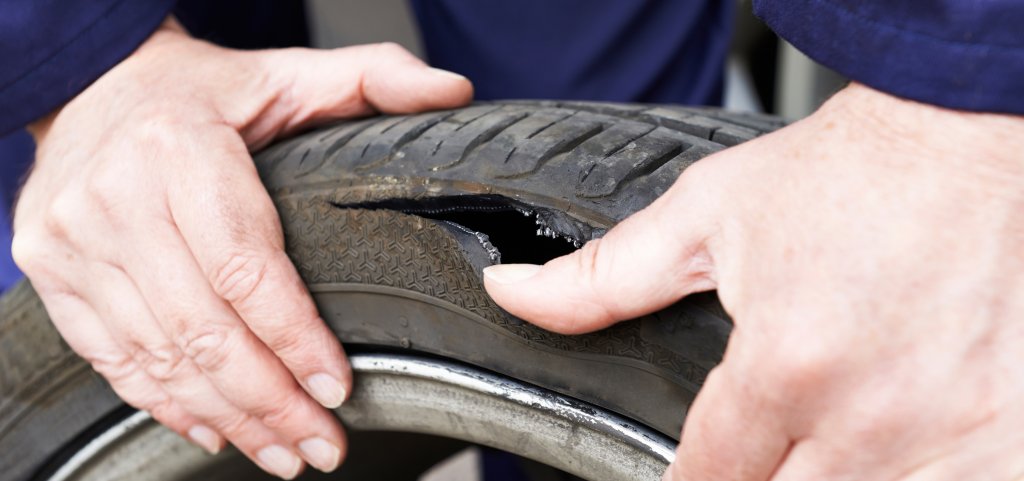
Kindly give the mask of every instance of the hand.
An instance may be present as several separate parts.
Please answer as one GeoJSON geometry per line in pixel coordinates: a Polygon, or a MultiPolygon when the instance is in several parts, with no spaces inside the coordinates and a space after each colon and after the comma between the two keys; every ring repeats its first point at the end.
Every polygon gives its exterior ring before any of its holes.
{"type": "Polygon", "coordinates": [[[401,113],[463,105],[471,99],[472,87],[464,77],[429,68],[399,47],[385,44],[327,51],[300,49],[241,52],[222,49],[189,37],[169,20],[144,45],[49,118],[32,127],[38,143],[35,167],[22,192],[15,216],[14,256],[39,293],[56,326],[70,346],[106,378],[125,401],[214,453],[227,439],[267,471],[287,479],[298,475],[305,461],[324,471],[335,469],[344,455],[345,441],[339,422],[325,409],[340,406],[351,387],[351,373],[340,344],[319,317],[314,304],[285,252],[281,226],[272,202],[260,182],[249,154],[277,137],[322,121],[386,112],[401,113]]]}
{"type": "Polygon", "coordinates": [[[539,266],[498,266],[486,270],[486,287],[497,302],[513,314],[564,334],[590,331],[667,306],[691,292],[716,288],[735,325],[723,362],[712,372],[689,413],[676,460],[665,476],[678,481],[959,480],[1020,480],[1024,474],[1024,161],[1024,118],[951,111],[906,101],[853,84],[806,120],[706,159],[687,170],[663,197],[576,253],[539,266]]]}

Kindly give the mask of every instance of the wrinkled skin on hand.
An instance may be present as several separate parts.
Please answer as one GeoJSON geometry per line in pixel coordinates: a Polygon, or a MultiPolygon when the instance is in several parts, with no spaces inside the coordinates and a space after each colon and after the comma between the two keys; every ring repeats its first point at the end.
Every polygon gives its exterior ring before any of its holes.
{"type": "Polygon", "coordinates": [[[499,304],[518,316],[563,333],[587,332],[664,307],[691,292],[716,288],[735,325],[723,362],[712,372],[689,413],[676,458],[665,477],[679,481],[962,480],[1018,481],[1024,474],[1024,118],[950,111],[896,98],[853,84],[806,120],[703,160],[686,171],[667,194],[577,253],[537,266],[519,265],[488,268],[485,287],[499,304]]]}
{"type": "Polygon", "coordinates": [[[351,388],[351,371],[341,347],[322,320],[286,254],[279,218],[248,154],[280,136],[320,122],[381,112],[402,113],[463,105],[472,98],[472,85],[462,76],[431,69],[399,47],[385,44],[326,51],[299,49],[242,52],[223,49],[190,38],[170,19],[138,50],[54,114],[31,127],[38,143],[36,162],[16,207],[13,255],[38,292],[59,331],[74,350],[91,363],[127,403],[150,412],[161,423],[215,453],[228,440],[267,471],[287,479],[298,475],[306,462],[324,471],[336,468],[347,448],[340,423],[324,408],[340,406],[351,388]]]}

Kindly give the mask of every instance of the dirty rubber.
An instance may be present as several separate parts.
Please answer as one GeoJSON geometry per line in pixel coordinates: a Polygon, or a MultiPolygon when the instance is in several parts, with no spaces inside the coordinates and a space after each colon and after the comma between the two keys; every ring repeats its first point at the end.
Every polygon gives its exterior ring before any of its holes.
{"type": "MultiPolygon", "coordinates": [[[[462,109],[404,116],[382,116],[325,127],[279,143],[254,156],[256,165],[281,214],[289,253],[332,329],[349,348],[424,353],[474,365],[603,407],[677,439],[686,410],[710,369],[720,361],[731,325],[713,293],[694,295],[660,312],[592,334],[569,337],[546,332],[507,314],[492,302],[482,288],[481,269],[496,262],[544,262],[598,236],[663,193],[686,167],[710,154],[783,126],[775,118],[682,107],[568,102],[501,102],[478,104],[462,109]]],[[[4,479],[27,480],[58,453],[67,453],[124,408],[103,380],[71,352],[54,330],[30,285],[23,283],[0,300],[0,469],[4,479]]]]}

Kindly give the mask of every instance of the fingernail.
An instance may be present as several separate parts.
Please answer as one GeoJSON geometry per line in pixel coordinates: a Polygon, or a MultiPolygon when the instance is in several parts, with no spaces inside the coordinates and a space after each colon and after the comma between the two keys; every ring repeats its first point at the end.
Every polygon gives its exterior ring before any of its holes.
{"type": "Polygon", "coordinates": [[[216,434],[213,430],[205,426],[196,424],[188,430],[188,435],[193,441],[211,454],[217,454],[221,448],[220,436],[216,434]]]}
{"type": "Polygon", "coordinates": [[[432,67],[431,66],[430,70],[440,75],[443,75],[452,78],[464,81],[468,81],[468,79],[464,76],[450,71],[432,67]]]}
{"type": "Polygon", "coordinates": [[[312,466],[325,473],[333,471],[339,466],[341,452],[339,448],[327,441],[319,437],[315,437],[301,441],[298,446],[304,457],[312,466]]]}
{"type": "Polygon", "coordinates": [[[329,409],[334,409],[342,405],[347,394],[345,389],[337,379],[330,375],[323,373],[317,373],[307,378],[306,383],[310,393],[320,404],[329,409]]]}
{"type": "Polygon", "coordinates": [[[260,450],[257,454],[259,461],[275,475],[288,480],[295,478],[298,474],[302,466],[302,460],[289,450],[279,445],[270,445],[260,450]]]}
{"type": "Polygon", "coordinates": [[[483,271],[485,277],[502,284],[513,284],[530,278],[537,274],[540,270],[542,266],[529,264],[505,264],[487,267],[483,271]]]}

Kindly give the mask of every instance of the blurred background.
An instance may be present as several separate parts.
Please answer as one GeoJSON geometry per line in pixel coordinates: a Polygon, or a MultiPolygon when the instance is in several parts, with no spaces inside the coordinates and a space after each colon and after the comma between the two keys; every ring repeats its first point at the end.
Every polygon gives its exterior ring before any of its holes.
{"type": "MultiPolygon", "coordinates": [[[[821,103],[845,84],[846,80],[834,72],[816,63],[779,38],[752,14],[751,0],[739,0],[734,17],[733,38],[726,66],[724,107],[728,109],[776,114],[790,120],[796,120],[813,112],[821,103]]],[[[425,51],[414,13],[407,0],[307,0],[307,14],[313,47],[329,48],[388,41],[398,43],[421,58],[425,58],[425,51]]]]}

